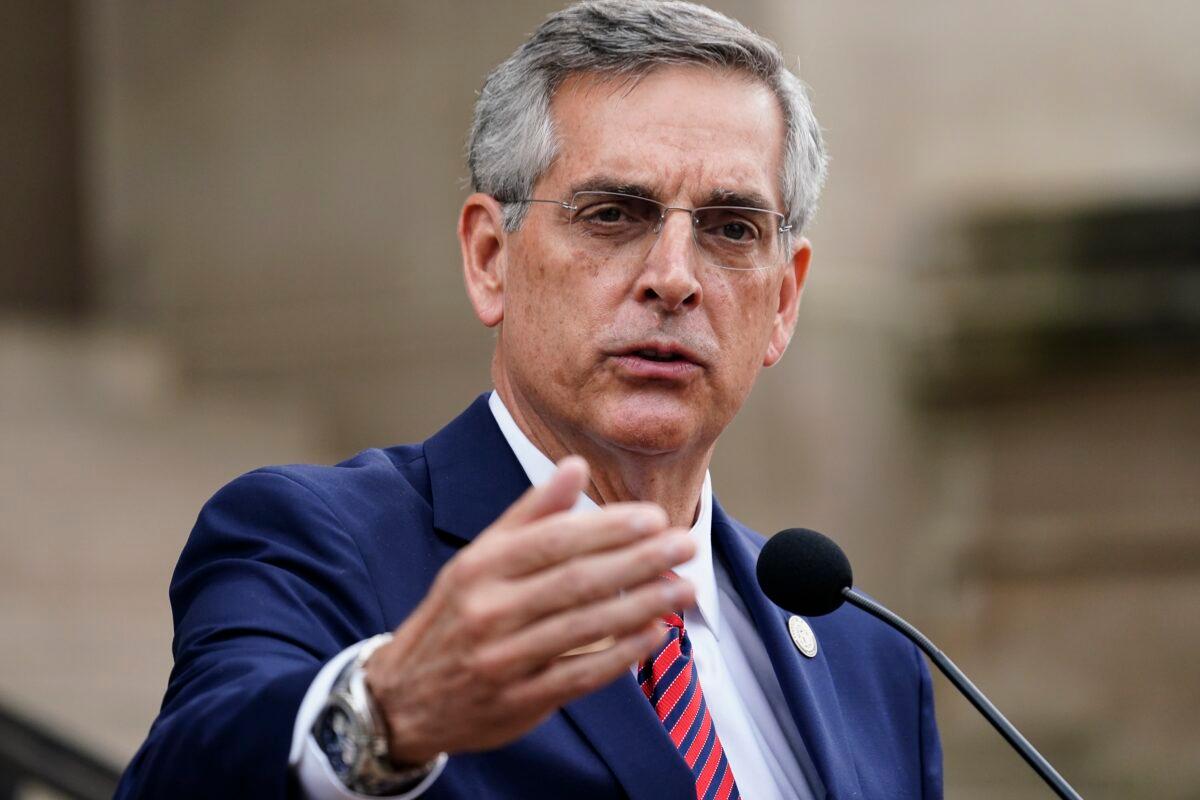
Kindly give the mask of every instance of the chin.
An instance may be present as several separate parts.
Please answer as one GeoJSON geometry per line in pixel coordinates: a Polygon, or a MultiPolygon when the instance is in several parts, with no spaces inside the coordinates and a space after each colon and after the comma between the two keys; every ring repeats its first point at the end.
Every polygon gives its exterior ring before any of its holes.
{"type": "Polygon", "coordinates": [[[624,399],[602,410],[593,432],[611,444],[630,451],[648,455],[664,454],[680,450],[696,441],[700,427],[697,411],[674,400],[636,397],[624,399]]]}

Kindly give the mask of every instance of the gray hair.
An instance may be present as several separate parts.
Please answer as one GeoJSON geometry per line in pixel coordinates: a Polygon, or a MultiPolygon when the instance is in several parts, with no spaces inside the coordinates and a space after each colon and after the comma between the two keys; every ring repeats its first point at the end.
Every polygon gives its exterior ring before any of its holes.
{"type": "Polygon", "coordinates": [[[827,156],[804,84],[787,68],[778,46],[734,20],[703,6],[677,0],[584,0],[548,17],[510,57],[488,74],[476,105],[468,147],[468,163],[473,190],[492,195],[504,204],[506,230],[515,230],[522,222],[535,183],[553,162],[558,150],[550,108],[554,91],[572,74],[589,72],[634,80],[660,66],[699,64],[742,71],[763,82],[776,95],[787,127],[784,160],[779,178],[787,221],[797,234],[814,215],[826,172],[827,156]]]}

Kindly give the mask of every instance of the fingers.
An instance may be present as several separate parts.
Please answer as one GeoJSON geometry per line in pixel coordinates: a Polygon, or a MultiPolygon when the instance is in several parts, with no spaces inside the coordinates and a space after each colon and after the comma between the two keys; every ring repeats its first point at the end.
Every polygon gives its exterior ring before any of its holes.
{"type": "Polygon", "coordinates": [[[580,456],[570,455],[561,460],[556,471],[547,483],[527,490],[520,498],[501,515],[491,527],[495,529],[511,529],[534,521],[553,513],[570,509],[586,486],[588,478],[588,465],[580,456]]]}
{"type": "Polygon", "coordinates": [[[655,622],[669,612],[692,606],[694,602],[694,587],[686,580],[667,582],[654,579],[621,595],[545,618],[481,649],[478,655],[484,668],[500,680],[515,680],[543,669],[547,663],[572,650],[611,636],[620,641],[652,626],[661,633],[655,622]]]}
{"type": "Polygon", "coordinates": [[[511,702],[517,707],[556,708],[606,685],[629,671],[632,666],[641,662],[653,652],[662,640],[663,631],[658,625],[651,623],[624,637],[618,639],[613,646],[603,651],[569,658],[557,659],[544,671],[531,679],[515,684],[507,694],[506,701],[511,702]]]}
{"type": "MultiPolygon", "coordinates": [[[[484,584],[446,590],[452,594],[457,616],[477,646],[503,641],[509,635],[546,618],[577,610],[585,614],[598,604],[648,583],[666,585],[658,579],[665,572],[687,561],[694,555],[696,546],[689,532],[682,529],[671,529],[664,534],[624,547],[578,557],[530,575],[513,579],[491,579],[484,584]]],[[[487,561],[487,551],[476,550],[467,566],[468,571],[487,561]]],[[[604,617],[586,618],[583,630],[590,631],[604,617]]],[[[612,632],[604,629],[600,635],[578,644],[586,644],[612,632]]],[[[650,618],[671,609],[651,609],[650,618]]],[[[569,645],[549,655],[557,655],[574,645],[569,645]]]]}
{"type": "Polygon", "coordinates": [[[669,524],[667,516],[660,506],[649,503],[619,503],[594,512],[577,514],[565,512],[550,515],[507,536],[489,542],[487,556],[495,568],[495,573],[504,577],[518,577],[536,572],[580,556],[627,546],[665,530],[669,524]]]}
{"type": "Polygon", "coordinates": [[[649,503],[617,503],[590,514],[569,514],[588,481],[588,468],[583,458],[567,457],[547,483],[526,492],[492,526],[440,569],[430,593],[395,633],[394,648],[383,649],[371,661],[376,676],[371,690],[389,718],[392,752],[401,756],[444,750],[474,750],[497,746],[524,732],[557,707],[612,681],[652,651],[663,636],[656,618],[694,603],[694,589],[687,581],[659,581],[657,576],[692,557],[696,546],[686,529],[670,528],[664,509],[649,503]],[[585,647],[601,640],[614,642],[603,649],[585,647]],[[563,657],[566,652],[582,648],[582,654],[563,657]]]}
{"type": "Polygon", "coordinates": [[[695,543],[688,532],[681,529],[673,529],[667,533],[627,547],[575,558],[554,568],[547,569],[521,580],[507,582],[501,603],[513,610],[508,616],[514,621],[514,628],[567,609],[584,607],[650,581],[657,581],[659,576],[690,559],[695,552],[695,543]]]}

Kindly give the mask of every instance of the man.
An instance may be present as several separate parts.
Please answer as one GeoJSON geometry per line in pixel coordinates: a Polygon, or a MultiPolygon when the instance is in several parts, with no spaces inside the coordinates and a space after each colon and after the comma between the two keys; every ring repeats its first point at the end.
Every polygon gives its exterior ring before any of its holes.
{"type": "Polygon", "coordinates": [[[915,648],[852,607],[812,622],[800,653],[787,626],[806,626],[766,600],[754,583],[754,560],[764,540],[729,517],[712,497],[707,470],[716,441],[744,401],[760,369],[780,360],[792,334],[812,250],[799,232],[814,210],[826,163],[807,97],[773,45],[724,16],[687,3],[600,1],[577,4],[549,18],[488,80],[478,101],[469,149],[474,193],[464,203],[458,227],[467,290],[479,320],[497,330],[491,392],[424,444],[366,451],[337,467],[272,467],[243,476],[221,490],[204,508],[172,581],[176,662],[160,716],[125,776],[119,796],[646,798],[929,798],[941,795],[940,755],[927,672],[915,648]]]}

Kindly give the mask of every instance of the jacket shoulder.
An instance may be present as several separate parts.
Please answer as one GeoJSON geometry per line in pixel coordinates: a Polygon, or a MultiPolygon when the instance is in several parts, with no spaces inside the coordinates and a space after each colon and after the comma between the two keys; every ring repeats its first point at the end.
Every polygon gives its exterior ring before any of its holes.
{"type": "Polygon", "coordinates": [[[300,464],[273,465],[258,468],[235,479],[230,485],[235,485],[240,481],[253,481],[256,476],[277,476],[302,487],[329,505],[330,509],[336,512],[357,507],[368,497],[376,503],[382,495],[399,496],[411,501],[423,501],[428,504],[429,492],[429,479],[422,445],[416,444],[364,450],[352,457],[334,465],[300,464]]]}
{"type": "Polygon", "coordinates": [[[203,506],[177,564],[169,590],[178,622],[191,597],[200,595],[216,565],[262,565],[343,598],[373,586],[381,549],[395,539],[394,531],[427,530],[431,516],[427,473],[420,445],[408,446],[366,450],[336,465],[289,464],[262,467],[240,475],[218,490],[203,506]]]}

